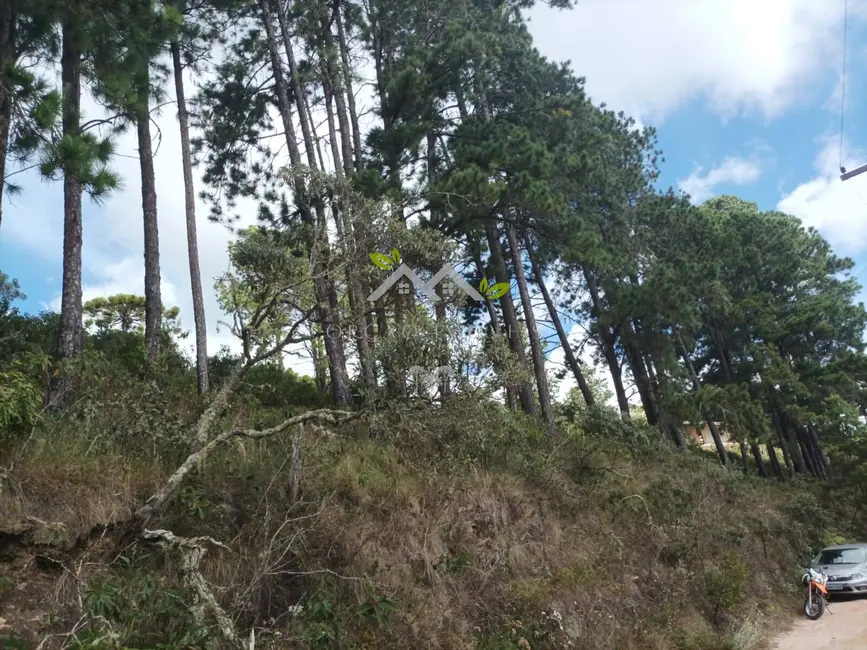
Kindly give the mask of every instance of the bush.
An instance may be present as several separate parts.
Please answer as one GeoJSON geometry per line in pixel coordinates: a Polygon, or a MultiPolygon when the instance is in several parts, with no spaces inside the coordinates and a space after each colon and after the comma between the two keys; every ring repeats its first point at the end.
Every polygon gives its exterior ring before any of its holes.
{"type": "Polygon", "coordinates": [[[320,393],[315,383],[310,377],[300,376],[291,369],[282,369],[276,364],[264,364],[255,367],[250,370],[245,379],[245,385],[241,390],[255,397],[260,405],[267,408],[284,408],[300,406],[314,408],[321,408],[331,403],[330,395],[320,393]]]}
{"type": "Polygon", "coordinates": [[[745,600],[747,581],[749,574],[749,569],[740,553],[732,551],[725,554],[717,567],[713,567],[705,571],[702,580],[704,594],[712,609],[714,618],[718,618],[721,614],[733,611],[745,600]]]}
{"type": "Polygon", "coordinates": [[[38,385],[24,373],[16,370],[10,370],[4,372],[0,371],[0,435],[11,433],[20,428],[30,426],[35,422],[41,408],[43,394],[38,385]]]}
{"type": "Polygon", "coordinates": [[[84,611],[91,616],[90,626],[84,631],[77,633],[70,646],[71,650],[97,649],[102,650],[130,648],[161,648],[167,650],[205,650],[210,647],[208,632],[194,621],[192,614],[193,594],[178,586],[162,571],[156,571],[146,555],[136,558],[126,555],[119,558],[117,569],[94,579],[86,586],[83,601],[84,611]]]}

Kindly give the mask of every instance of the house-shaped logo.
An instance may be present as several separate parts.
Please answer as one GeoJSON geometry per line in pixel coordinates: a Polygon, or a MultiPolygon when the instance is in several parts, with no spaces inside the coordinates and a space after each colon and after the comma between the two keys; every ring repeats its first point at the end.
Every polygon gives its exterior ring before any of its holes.
{"type": "Polygon", "coordinates": [[[443,279],[447,278],[456,284],[461,290],[475,301],[480,302],[484,300],[484,297],[464,279],[462,275],[451,265],[444,265],[430,280],[426,285],[434,289],[443,279]]]}
{"type": "Polygon", "coordinates": [[[426,296],[434,302],[441,300],[432,287],[430,287],[420,279],[414,271],[402,262],[395,271],[372,293],[368,296],[367,300],[371,302],[375,302],[380,298],[400,280],[405,277],[415,286],[419,288],[426,296]]]}
{"type": "MultiPolygon", "coordinates": [[[[475,301],[482,302],[486,298],[495,299],[506,293],[509,289],[509,283],[503,283],[489,286],[487,280],[483,279],[481,287],[482,294],[466,281],[457,269],[450,265],[445,265],[427,282],[422,281],[416,273],[401,261],[400,253],[395,248],[390,256],[378,253],[371,254],[370,258],[377,267],[388,270],[394,269],[390,276],[374,291],[366,299],[371,302],[375,302],[404,277],[420,290],[434,303],[439,302],[441,299],[435,289],[443,279],[454,285],[475,301]]],[[[452,294],[453,290],[446,291],[444,287],[443,293],[452,294]]]]}

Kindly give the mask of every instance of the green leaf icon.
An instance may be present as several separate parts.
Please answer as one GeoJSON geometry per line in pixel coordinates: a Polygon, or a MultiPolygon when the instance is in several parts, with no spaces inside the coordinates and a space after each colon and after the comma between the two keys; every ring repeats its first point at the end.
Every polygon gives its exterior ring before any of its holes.
{"type": "Polygon", "coordinates": [[[399,252],[396,248],[393,248],[391,254],[391,258],[393,261],[395,265],[399,265],[401,261],[401,256],[399,252]]]}
{"type": "Polygon", "coordinates": [[[390,270],[394,269],[394,264],[391,259],[386,255],[379,253],[371,253],[369,256],[374,265],[381,269],[390,270]]]}
{"type": "Polygon", "coordinates": [[[510,283],[498,283],[491,286],[485,294],[486,297],[492,299],[497,299],[501,297],[510,291],[510,283]]]}
{"type": "Polygon", "coordinates": [[[479,286],[479,290],[484,296],[488,290],[489,286],[488,282],[486,278],[483,278],[479,286]]]}

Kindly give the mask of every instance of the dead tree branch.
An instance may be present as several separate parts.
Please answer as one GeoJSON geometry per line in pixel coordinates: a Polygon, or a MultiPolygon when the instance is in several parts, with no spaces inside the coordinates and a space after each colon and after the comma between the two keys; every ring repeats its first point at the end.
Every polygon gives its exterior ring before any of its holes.
{"type": "Polygon", "coordinates": [[[180,550],[183,560],[184,579],[188,587],[192,589],[195,595],[195,600],[191,608],[194,619],[200,626],[204,621],[204,610],[209,608],[216,620],[223,638],[239,647],[243,646],[235,631],[233,623],[211,592],[206,581],[199,570],[199,566],[206,552],[207,543],[230,551],[224,544],[208,536],[189,538],[180,537],[167,530],[144,530],[141,534],[142,538],[156,543],[161,546],[180,550]]]}
{"type": "Polygon", "coordinates": [[[271,345],[262,345],[254,352],[250,350],[252,334],[255,329],[261,327],[265,319],[258,311],[267,312],[274,305],[270,305],[266,308],[259,309],[254,317],[255,325],[254,329],[239,320],[240,316],[236,315],[237,325],[233,328],[243,343],[244,359],[238,363],[213,400],[200,418],[196,426],[195,437],[199,445],[206,445],[209,433],[215,422],[224,412],[232,395],[238,387],[246,373],[255,365],[282,352],[288,346],[302,342],[316,337],[302,336],[297,334],[298,328],[310,318],[311,310],[307,311],[289,330],[287,334],[271,345]]]}
{"type": "Polygon", "coordinates": [[[254,439],[267,438],[281,433],[294,426],[310,421],[316,421],[340,424],[362,417],[362,412],[335,411],[327,409],[312,411],[290,418],[275,426],[264,430],[235,429],[224,432],[207,443],[197,451],[191,454],[171,476],[163,487],[158,491],[140,508],[136,512],[133,519],[145,528],[152,519],[176,493],[182,482],[192,469],[207,458],[216,448],[234,437],[244,437],[254,439]]]}

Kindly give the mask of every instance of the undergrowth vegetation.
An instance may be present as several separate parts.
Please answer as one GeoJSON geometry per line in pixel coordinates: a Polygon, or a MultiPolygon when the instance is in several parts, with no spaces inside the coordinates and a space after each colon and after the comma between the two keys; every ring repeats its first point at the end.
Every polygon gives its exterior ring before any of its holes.
{"type": "MultiPolygon", "coordinates": [[[[3,647],[41,647],[168,649],[231,647],[214,610],[196,589],[195,575],[201,576],[233,631],[254,632],[255,648],[441,648],[499,650],[522,648],[623,648],[735,650],[754,649],[789,611],[798,593],[794,570],[812,549],[857,535],[864,523],[835,492],[832,498],[800,479],[781,482],[744,475],[697,448],[680,452],[638,424],[626,424],[605,409],[562,410],[559,422],[562,436],[553,446],[527,415],[457,395],[442,405],[402,400],[370,406],[366,418],[341,425],[301,424],[297,431],[260,439],[234,438],[196,465],[151,529],[202,542],[194,552],[155,538],[137,538],[116,549],[109,525],[128,520],[194,450],[189,433],[208,401],[195,397],[193,373],[165,370],[146,379],[96,347],[75,369],[77,401],[61,414],[42,412],[4,428],[0,532],[0,615],[17,636],[6,636],[3,647]],[[301,470],[300,494],[292,498],[293,471],[301,470]]],[[[267,364],[248,376],[214,429],[265,428],[322,403],[306,380],[267,364]]]]}
{"type": "MultiPolygon", "coordinates": [[[[210,648],[368,650],[755,650],[788,613],[798,589],[795,567],[820,545],[864,536],[867,529],[867,315],[852,259],[838,256],[820,233],[795,217],[728,195],[703,201],[660,185],[662,156],[655,130],[589,96],[580,73],[541,54],[528,27],[534,0],[231,0],[209,1],[0,0],[0,171],[0,197],[36,186],[35,178],[63,183],[63,231],[38,232],[39,253],[62,249],[63,271],[39,286],[58,295],[60,313],[24,314],[19,282],[0,271],[0,649],[185,650],[210,648]],[[114,160],[121,150],[138,152],[143,233],[143,296],[125,293],[82,299],[96,287],[127,281],[133,199],[114,160]],[[164,264],[158,225],[181,210],[178,187],[163,180],[183,177],[190,315],[164,302],[188,281],[164,264]],[[202,247],[225,241],[227,257],[200,264],[197,224],[205,214],[232,231],[200,238],[202,247]],[[83,196],[111,201],[111,224],[83,223],[83,196]],[[180,137],[180,152],[154,144],[159,109],[180,137]],[[237,344],[213,355],[215,325],[237,344]],[[297,359],[309,363],[310,379],[283,367],[297,359]],[[113,249],[90,239],[105,228],[113,249]]],[[[28,233],[28,212],[49,210],[43,200],[8,214],[28,233]]],[[[35,277],[30,254],[16,256],[7,272],[35,277]]],[[[571,0],[547,0],[550,8],[570,9],[571,0]]]]}

